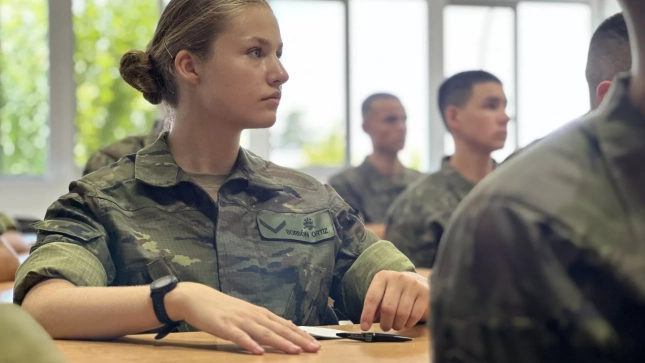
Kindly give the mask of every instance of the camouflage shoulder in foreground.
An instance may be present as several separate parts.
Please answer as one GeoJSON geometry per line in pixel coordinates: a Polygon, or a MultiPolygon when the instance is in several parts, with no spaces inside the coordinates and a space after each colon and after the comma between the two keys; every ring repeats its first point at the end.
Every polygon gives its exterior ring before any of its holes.
{"type": "Polygon", "coordinates": [[[414,267],[392,247],[389,253],[398,264],[378,261],[369,251],[385,242],[365,230],[359,217],[333,190],[305,174],[275,165],[241,148],[233,172],[220,188],[216,202],[177,165],[168,148],[165,133],[155,143],[70,185],[70,192],[50,207],[44,221],[36,225],[39,235],[34,251],[18,272],[14,299],[20,303],[30,287],[44,278],[62,276],[80,286],[121,286],[144,285],[170,273],[180,280],[200,283],[267,309],[300,325],[337,324],[336,317],[328,306],[328,297],[332,297],[352,319],[358,319],[362,305],[362,291],[370,280],[360,271],[384,268],[403,271],[414,267]],[[79,267],[78,259],[88,262],[79,267]]]}
{"type": "Polygon", "coordinates": [[[543,140],[511,160],[479,185],[459,207],[443,238],[432,277],[432,331],[435,362],[643,362],[645,358],[641,337],[645,334],[645,263],[645,223],[645,173],[641,172],[645,159],[645,118],[632,104],[627,93],[629,78],[619,77],[601,108],[543,140]]]}
{"type": "Polygon", "coordinates": [[[0,362],[16,362],[43,363],[63,363],[67,362],[63,354],[59,351],[51,337],[30,315],[18,306],[11,304],[0,304],[0,347],[0,362]]]}

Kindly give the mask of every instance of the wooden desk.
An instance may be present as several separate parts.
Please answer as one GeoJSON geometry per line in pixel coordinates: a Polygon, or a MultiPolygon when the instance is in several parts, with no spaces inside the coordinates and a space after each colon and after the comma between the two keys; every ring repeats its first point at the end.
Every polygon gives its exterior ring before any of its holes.
{"type": "MultiPolygon", "coordinates": [[[[322,348],[317,354],[303,353],[294,356],[267,350],[264,356],[254,356],[244,351],[238,346],[226,341],[211,336],[205,333],[174,333],[160,341],[155,341],[153,335],[137,335],[129,336],[113,342],[56,341],[56,344],[72,363],[81,362],[105,363],[120,362],[154,363],[175,362],[233,362],[237,363],[248,362],[363,362],[389,362],[430,363],[430,346],[428,329],[422,324],[416,327],[399,333],[416,339],[412,341],[403,343],[366,343],[348,340],[321,340],[322,348]]],[[[360,327],[356,325],[332,327],[339,330],[360,331],[360,327]]],[[[378,332],[376,325],[372,330],[378,332]]]]}
{"type": "Polygon", "coordinates": [[[14,284],[13,280],[8,282],[0,282],[0,303],[12,303],[13,301],[13,288],[14,284]]]}

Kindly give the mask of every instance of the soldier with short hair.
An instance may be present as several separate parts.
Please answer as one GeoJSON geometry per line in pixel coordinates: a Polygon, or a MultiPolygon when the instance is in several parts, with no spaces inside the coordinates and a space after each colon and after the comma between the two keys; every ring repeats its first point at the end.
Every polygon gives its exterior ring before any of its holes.
{"type": "Polygon", "coordinates": [[[407,115],[401,102],[396,96],[386,93],[376,93],[365,99],[362,105],[363,129],[370,137],[373,147],[373,151],[360,166],[345,170],[331,178],[329,183],[340,196],[353,208],[360,214],[366,224],[366,228],[383,238],[385,231],[385,221],[387,211],[395,199],[411,184],[420,178],[423,174],[413,169],[407,168],[399,161],[398,154],[405,146],[407,127],[407,115]]]}
{"type": "Polygon", "coordinates": [[[439,106],[445,124],[455,141],[455,154],[445,158],[439,171],[423,178],[407,189],[393,204],[388,213],[385,239],[390,241],[418,267],[432,268],[441,237],[454,210],[476,184],[494,170],[496,163],[491,156],[491,153],[504,147],[507,134],[506,126],[509,120],[506,111],[507,100],[501,82],[496,76],[484,71],[470,71],[457,74],[444,81],[439,90],[439,106]]]}

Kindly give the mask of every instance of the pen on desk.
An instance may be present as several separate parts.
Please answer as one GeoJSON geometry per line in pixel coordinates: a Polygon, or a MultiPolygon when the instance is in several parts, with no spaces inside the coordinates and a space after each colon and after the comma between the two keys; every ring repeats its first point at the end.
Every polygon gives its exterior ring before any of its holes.
{"type": "Polygon", "coordinates": [[[337,333],[337,336],[343,338],[361,341],[366,342],[404,342],[414,340],[411,338],[398,335],[375,333],[337,333]]]}

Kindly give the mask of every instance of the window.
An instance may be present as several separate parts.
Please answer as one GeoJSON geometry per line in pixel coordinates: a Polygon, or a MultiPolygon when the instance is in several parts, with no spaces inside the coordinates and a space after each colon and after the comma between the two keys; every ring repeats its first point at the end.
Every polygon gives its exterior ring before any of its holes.
{"type": "MultiPolygon", "coordinates": [[[[446,6],[444,13],[444,73],[447,78],[459,72],[479,69],[487,71],[495,75],[502,81],[508,102],[506,111],[511,120],[508,125],[508,134],[505,148],[494,153],[493,157],[500,161],[506,158],[516,148],[515,131],[515,110],[516,106],[515,93],[515,13],[512,7],[458,6],[446,6]]],[[[446,131],[444,146],[446,155],[454,154],[454,142],[452,136],[446,131]]]]}
{"type": "Polygon", "coordinates": [[[577,4],[523,2],[518,5],[519,63],[519,115],[519,146],[525,146],[534,140],[544,136],[570,121],[580,117],[590,109],[589,93],[585,77],[586,60],[592,31],[591,10],[588,5],[577,4]]]}
{"type": "Polygon", "coordinates": [[[362,130],[361,102],[371,94],[379,92],[391,93],[399,97],[405,108],[408,117],[406,146],[400,156],[405,166],[425,170],[428,164],[429,96],[428,3],[424,0],[351,0],[350,4],[351,88],[351,163],[355,165],[360,163],[372,150],[371,140],[362,130]]]}
{"type": "Polygon", "coordinates": [[[0,174],[21,175],[43,175],[47,172],[49,129],[49,85],[48,78],[49,66],[48,25],[48,0],[0,0],[0,160],[0,174]]]}
{"type": "Polygon", "coordinates": [[[345,127],[346,123],[345,108],[345,7],[341,1],[270,0],[270,3],[279,22],[284,45],[282,61],[291,78],[283,87],[283,97],[278,112],[276,125],[270,130],[271,153],[269,158],[276,163],[294,168],[317,166],[342,166],[345,161],[345,127]]]}
{"type": "Polygon", "coordinates": [[[145,50],[146,45],[152,38],[159,16],[159,2],[155,0],[73,0],[73,6],[75,42],[74,67],[76,90],[76,125],[77,131],[74,151],[75,161],[78,166],[83,166],[93,152],[111,143],[130,135],[147,134],[158,115],[158,109],[146,101],[141,94],[121,79],[119,69],[120,57],[126,52],[133,49],[145,50]]]}
{"type": "MultiPolygon", "coordinates": [[[[515,147],[522,147],[582,115],[589,109],[588,92],[584,75],[588,44],[592,31],[590,6],[583,4],[523,1],[517,4],[517,25],[515,21],[515,10],[511,7],[463,6],[446,6],[445,11],[445,39],[444,68],[446,76],[468,69],[484,69],[496,75],[502,80],[509,102],[507,112],[512,120],[509,124],[509,137],[504,149],[493,154],[499,162],[511,153],[515,147]],[[515,34],[517,29],[519,49],[515,49],[515,34]],[[514,74],[517,66],[517,80],[514,74]]],[[[454,151],[453,139],[447,135],[445,142],[446,154],[454,151]]]]}
{"type": "Polygon", "coordinates": [[[613,15],[622,11],[620,5],[617,0],[605,0],[604,3],[604,7],[605,8],[601,9],[604,18],[607,18],[613,15]]]}

